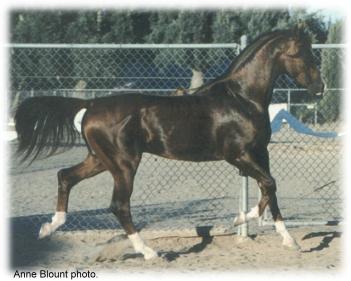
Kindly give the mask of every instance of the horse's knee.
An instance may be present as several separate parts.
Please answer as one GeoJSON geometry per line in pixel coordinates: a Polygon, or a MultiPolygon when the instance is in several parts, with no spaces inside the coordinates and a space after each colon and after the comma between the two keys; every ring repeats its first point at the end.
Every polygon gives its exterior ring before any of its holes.
{"type": "Polygon", "coordinates": [[[262,178],[258,183],[263,195],[268,195],[276,193],[277,188],[276,187],[275,179],[272,177],[262,178]]]}

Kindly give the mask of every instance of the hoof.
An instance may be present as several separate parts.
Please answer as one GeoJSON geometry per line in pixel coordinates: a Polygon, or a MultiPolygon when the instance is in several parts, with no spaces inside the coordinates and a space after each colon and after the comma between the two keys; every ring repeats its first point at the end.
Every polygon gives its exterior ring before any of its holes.
{"type": "Polygon", "coordinates": [[[237,226],[242,224],[245,223],[246,219],[245,221],[245,214],[244,212],[240,212],[238,216],[235,217],[233,222],[234,226],[237,226]]]}
{"type": "Polygon", "coordinates": [[[293,239],[288,239],[283,241],[283,246],[288,249],[298,251],[302,250],[301,249],[301,248],[295,240],[295,239],[291,238],[293,239]]]}
{"type": "Polygon", "coordinates": [[[39,232],[38,239],[42,239],[51,235],[52,234],[52,230],[51,225],[50,223],[43,223],[41,227],[39,232]]]}
{"type": "Polygon", "coordinates": [[[145,261],[146,260],[148,260],[158,257],[158,253],[156,252],[152,249],[148,247],[145,247],[143,253],[145,261]]]}

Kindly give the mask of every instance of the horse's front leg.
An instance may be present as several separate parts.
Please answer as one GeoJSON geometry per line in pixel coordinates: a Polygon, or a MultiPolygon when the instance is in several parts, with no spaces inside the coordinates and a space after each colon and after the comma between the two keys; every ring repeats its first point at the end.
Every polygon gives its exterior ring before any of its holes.
{"type": "Polygon", "coordinates": [[[96,156],[89,154],[85,160],[79,164],[69,168],[60,170],[58,173],[58,197],[56,210],[55,214],[52,218],[51,222],[45,223],[41,226],[39,233],[39,239],[45,238],[50,235],[54,232],[62,225],[66,222],[66,217],[68,206],[68,201],[70,192],[73,186],[82,180],[86,178],[94,176],[101,172],[105,170],[105,168],[96,156]]]}
{"type": "Polygon", "coordinates": [[[271,177],[269,178],[263,178],[258,181],[260,187],[262,192],[261,202],[268,202],[271,211],[275,226],[276,230],[283,238],[283,246],[294,249],[298,250],[300,248],[296,241],[290,234],[286,228],[284,221],[279,209],[276,194],[276,187],[275,180],[271,177]]]}
{"type": "Polygon", "coordinates": [[[276,194],[276,184],[274,179],[271,175],[269,169],[269,158],[267,149],[265,148],[260,150],[256,150],[255,152],[249,151],[244,151],[239,158],[231,159],[228,161],[241,169],[246,174],[256,179],[260,188],[262,195],[258,205],[251,209],[250,212],[246,213],[241,212],[234,220],[234,225],[236,226],[255,218],[259,218],[262,214],[267,204],[269,205],[275,225],[276,230],[283,238],[283,245],[290,248],[299,249],[298,245],[294,238],[290,235],[285,226],[284,221],[279,209],[276,194]]]}
{"type": "MultiPolygon", "coordinates": [[[[253,219],[257,219],[261,217],[268,203],[269,199],[269,197],[264,195],[266,191],[266,189],[258,180],[258,184],[262,195],[260,200],[257,205],[253,207],[250,211],[246,213],[241,211],[238,216],[235,217],[233,222],[234,226],[238,226],[249,221],[253,219]]],[[[266,149],[262,149],[262,150],[259,157],[256,157],[258,164],[257,163],[258,169],[261,167],[270,174],[269,163],[269,157],[268,150],[266,149]]],[[[245,163],[240,163],[246,171],[249,170],[254,173],[255,175],[257,172],[251,170],[250,166],[249,169],[245,163]]],[[[241,169],[240,174],[244,176],[248,176],[248,174],[244,172],[241,169]]],[[[245,161],[240,160],[243,162],[245,161]]]]}

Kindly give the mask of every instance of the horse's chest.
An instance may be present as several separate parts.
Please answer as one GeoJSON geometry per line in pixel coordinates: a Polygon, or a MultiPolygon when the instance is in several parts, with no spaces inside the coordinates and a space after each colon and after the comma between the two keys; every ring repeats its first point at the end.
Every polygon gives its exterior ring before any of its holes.
{"type": "Polygon", "coordinates": [[[257,143],[265,143],[270,136],[270,125],[269,121],[265,115],[261,115],[249,116],[242,114],[236,114],[236,115],[224,118],[222,118],[220,123],[218,123],[217,132],[217,137],[218,141],[225,140],[223,144],[229,143],[238,147],[238,149],[249,146],[253,146],[257,143]]]}

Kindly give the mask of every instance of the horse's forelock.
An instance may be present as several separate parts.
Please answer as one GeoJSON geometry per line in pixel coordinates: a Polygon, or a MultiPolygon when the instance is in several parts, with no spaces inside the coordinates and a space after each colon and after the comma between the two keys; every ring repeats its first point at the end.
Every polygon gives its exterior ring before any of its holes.
{"type": "Polygon", "coordinates": [[[311,38],[309,34],[306,29],[305,25],[299,25],[292,29],[292,34],[295,39],[305,44],[311,44],[311,38]]]}

